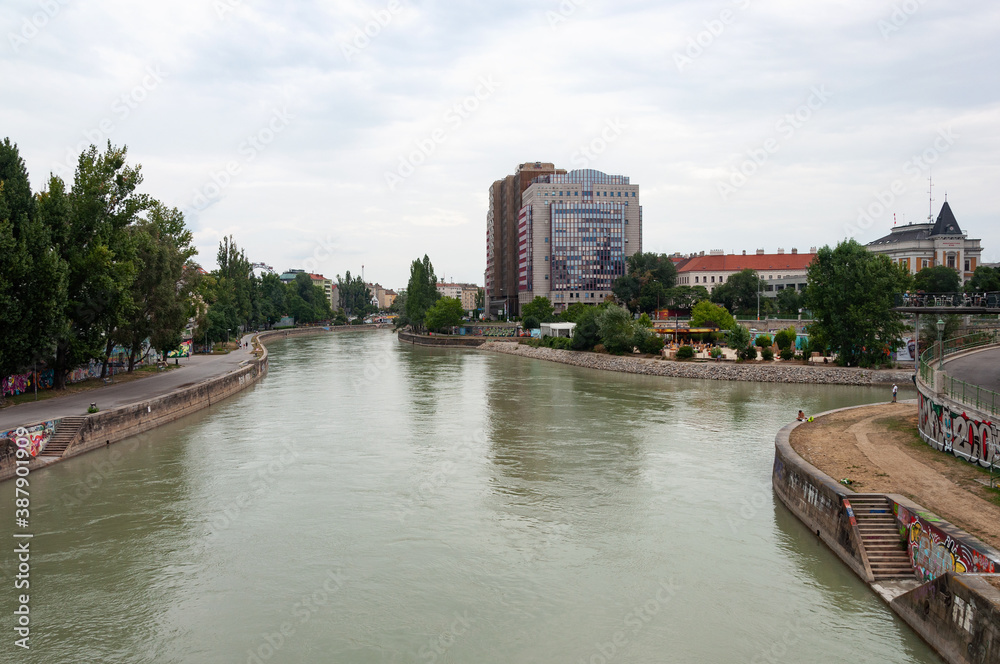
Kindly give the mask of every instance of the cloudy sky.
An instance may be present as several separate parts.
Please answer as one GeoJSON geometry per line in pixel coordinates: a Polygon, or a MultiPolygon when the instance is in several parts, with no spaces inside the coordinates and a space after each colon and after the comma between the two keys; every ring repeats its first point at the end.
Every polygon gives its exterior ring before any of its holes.
{"type": "Polygon", "coordinates": [[[231,233],[250,258],[282,270],[306,265],[331,276],[349,270],[393,288],[406,285],[410,260],[429,253],[440,277],[483,283],[488,186],[526,161],[550,161],[566,169],[586,167],[627,176],[641,188],[645,250],[680,252],[822,247],[850,236],[871,242],[897,223],[924,221],[928,214],[928,177],[932,174],[935,217],[946,194],[962,228],[983,241],[985,260],[1000,261],[1000,102],[1000,5],[982,0],[955,3],[915,0],[656,2],[579,0],[266,2],[259,0],[181,0],[159,3],[114,1],[6,0],[0,7],[1,134],[17,142],[38,190],[53,173],[70,179],[77,154],[90,143],[125,145],[145,174],[144,192],[186,211],[204,265],[211,269],[219,239],[231,233]]]}

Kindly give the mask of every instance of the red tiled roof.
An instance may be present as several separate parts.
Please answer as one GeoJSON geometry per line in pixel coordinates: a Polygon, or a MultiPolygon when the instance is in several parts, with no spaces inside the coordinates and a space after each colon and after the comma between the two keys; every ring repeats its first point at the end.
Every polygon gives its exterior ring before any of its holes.
{"type": "Polygon", "coordinates": [[[677,268],[679,273],[699,271],[711,271],[718,272],[731,271],[735,272],[745,269],[751,269],[756,271],[767,270],[805,270],[815,257],[815,253],[799,253],[795,254],[786,253],[782,254],[745,255],[733,254],[696,256],[677,268]]]}

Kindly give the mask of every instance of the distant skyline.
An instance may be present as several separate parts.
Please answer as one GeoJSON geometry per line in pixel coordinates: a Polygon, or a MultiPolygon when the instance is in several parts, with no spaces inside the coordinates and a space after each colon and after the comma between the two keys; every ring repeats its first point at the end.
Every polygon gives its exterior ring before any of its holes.
{"type": "Polygon", "coordinates": [[[851,234],[864,244],[887,234],[893,225],[927,220],[929,176],[933,175],[933,216],[947,198],[963,231],[982,240],[984,262],[1000,261],[1000,103],[997,83],[1000,6],[982,0],[958,5],[907,0],[808,4],[761,0],[708,3],[573,0],[493,3],[339,0],[278,5],[244,0],[182,1],[166,4],[12,0],[0,6],[0,72],[6,88],[0,107],[0,135],[17,143],[37,192],[52,171],[70,181],[76,156],[90,143],[128,145],[130,162],[143,164],[144,192],[185,211],[204,267],[212,270],[219,239],[230,234],[253,262],[316,271],[332,278],[349,270],[392,289],[405,286],[411,261],[428,253],[440,279],[483,284],[488,187],[526,161],[549,161],[564,169],[588,168],[629,176],[641,189],[645,251],[692,253],[717,249],[735,253],[832,245],[851,234]]]}

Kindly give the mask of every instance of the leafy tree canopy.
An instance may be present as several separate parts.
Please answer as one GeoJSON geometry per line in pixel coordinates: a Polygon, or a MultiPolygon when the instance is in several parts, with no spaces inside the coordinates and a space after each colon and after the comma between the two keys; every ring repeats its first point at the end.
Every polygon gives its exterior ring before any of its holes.
{"type": "Polygon", "coordinates": [[[978,266],[966,286],[966,291],[971,292],[991,292],[1000,291],[1000,269],[983,266],[978,266]]]}
{"type": "Polygon", "coordinates": [[[523,320],[529,317],[534,317],[540,322],[550,322],[555,320],[554,311],[554,307],[548,298],[541,296],[536,296],[532,301],[525,304],[521,307],[521,315],[523,320]]]}
{"type": "Polygon", "coordinates": [[[650,312],[666,303],[668,291],[674,287],[676,280],[676,268],[673,263],[665,254],[647,253],[639,253],[627,257],[627,274],[615,280],[612,289],[616,299],[623,303],[633,312],[650,312]]]}
{"type": "Polygon", "coordinates": [[[734,321],[733,316],[723,307],[712,303],[706,300],[697,303],[692,310],[690,323],[691,327],[699,327],[714,326],[720,329],[728,329],[732,328],[734,321]]]}
{"type": "Polygon", "coordinates": [[[815,331],[828,343],[831,350],[836,353],[840,364],[852,366],[873,366],[885,361],[885,351],[898,346],[903,329],[902,315],[892,310],[895,296],[906,290],[910,284],[910,278],[903,268],[894,263],[887,256],[870,252],[866,247],[852,239],[840,243],[833,250],[828,246],[823,247],[808,268],[808,286],[805,294],[807,306],[812,310],[815,331]]]}
{"type": "Polygon", "coordinates": [[[725,283],[715,287],[711,293],[711,301],[721,305],[731,312],[746,314],[757,311],[758,294],[763,288],[763,281],[753,269],[745,269],[730,276],[725,283]]]}
{"type": "Polygon", "coordinates": [[[406,318],[417,332],[423,330],[426,313],[441,296],[436,287],[437,281],[433,267],[427,255],[412,262],[410,276],[406,290],[405,307],[406,318]]]}
{"type": "Polygon", "coordinates": [[[428,310],[425,315],[424,323],[427,328],[432,331],[445,331],[460,324],[465,313],[462,307],[461,300],[457,298],[442,297],[435,302],[428,310]]]}
{"type": "Polygon", "coordinates": [[[929,293],[946,293],[959,292],[961,285],[961,279],[957,271],[944,265],[938,265],[921,269],[913,279],[913,288],[929,293]]]}

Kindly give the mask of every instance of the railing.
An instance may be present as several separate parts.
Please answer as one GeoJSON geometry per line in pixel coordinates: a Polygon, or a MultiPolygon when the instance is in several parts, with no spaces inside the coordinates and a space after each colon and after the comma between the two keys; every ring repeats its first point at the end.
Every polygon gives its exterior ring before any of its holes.
{"type": "MultiPolygon", "coordinates": [[[[1000,404],[1000,394],[947,375],[941,370],[941,393],[956,401],[982,412],[988,412],[994,416],[998,414],[997,408],[1000,404]]],[[[943,342],[943,357],[947,357],[977,347],[1000,344],[1000,330],[993,330],[976,332],[951,339],[943,342]]],[[[926,384],[933,386],[936,371],[934,362],[940,362],[941,354],[936,343],[920,355],[919,368],[920,380],[926,384]]]]}
{"type": "Polygon", "coordinates": [[[974,293],[954,292],[952,293],[915,293],[896,294],[895,299],[895,307],[940,307],[954,308],[965,307],[995,309],[1000,310],[1000,292],[982,292],[974,293]]]}
{"type": "Polygon", "coordinates": [[[995,416],[999,413],[997,409],[1000,404],[1000,394],[994,391],[988,390],[977,385],[970,384],[950,376],[945,375],[943,380],[942,393],[954,400],[960,402],[981,412],[995,416]]]}

